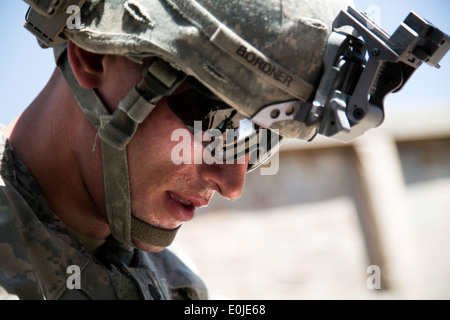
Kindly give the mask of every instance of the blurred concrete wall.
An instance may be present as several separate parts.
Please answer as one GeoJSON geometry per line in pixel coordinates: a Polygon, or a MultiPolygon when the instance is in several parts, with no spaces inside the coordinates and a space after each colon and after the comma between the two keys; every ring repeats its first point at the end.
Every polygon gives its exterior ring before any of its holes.
{"type": "Polygon", "coordinates": [[[201,211],[193,222],[187,224],[180,230],[177,242],[188,255],[209,287],[213,298],[258,299],[450,299],[450,148],[450,108],[445,105],[433,112],[410,112],[406,114],[392,114],[381,128],[372,131],[353,143],[345,145],[321,138],[312,143],[290,141],[284,145],[279,158],[280,170],[275,176],[262,176],[257,170],[247,176],[243,197],[232,203],[216,196],[210,207],[201,211]],[[373,284],[377,282],[375,275],[380,275],[381,290],[373,289],[373,284]],[[370,266],[378,267],[379,273],[374,271],[370,266]]]}

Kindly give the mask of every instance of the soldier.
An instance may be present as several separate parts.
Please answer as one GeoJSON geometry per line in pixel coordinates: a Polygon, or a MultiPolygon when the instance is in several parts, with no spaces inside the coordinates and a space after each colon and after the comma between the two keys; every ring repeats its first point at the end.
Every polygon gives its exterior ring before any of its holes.
{"type": "Polygon", "coordinates": [[[20,299],[204,299],[208,298],[205,284],[168,248],[181,224],[193,219],[196,208],[207,206],[214,192],[233,201],[242,194],[245,174],[265,161],[278,149],[283,137],[310,140],[317,134],[319,107],[308,117],[323,70],[323,61],[333,22],[341,10],[348,8],[349,1],[326,0],[320,2],[305,0],[278,1],[154,0],[61,1],[56,4],[79,4],[79,16],[71,16],[52,1],[41,1],[41,7],[30,1],[34,6],[27,18],[27,28],[35,34],[42,46],[53,46],[57,68],[42,92],[16,121],[5,128],[1,143],[0,240],[0,287],[3,296],[15,295],[20,299]],[[175,160],[182,142],[183,161],[175,160]]]}

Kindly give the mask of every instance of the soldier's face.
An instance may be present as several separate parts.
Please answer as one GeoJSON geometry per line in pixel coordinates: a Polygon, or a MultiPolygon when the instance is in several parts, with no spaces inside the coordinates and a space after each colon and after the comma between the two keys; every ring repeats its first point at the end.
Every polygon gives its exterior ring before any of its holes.
{"type": "MultiPolygon", "coordinates": [[[[203,160],[201,164],[194,164],[194,160],[187,164],[175,164],[172,158],[174,148],[181,143],[177,140],[173,141],[172,136],[175,130],[184,129],[188,132],[182,121],[178,119],[168,106],[164,97],[139,128],[127,148],[128,163],[130,180],[132,213],[138,218],[153,225],[168,229],[177,228],[181,223],[189,221],[194,217],[196,208],[206,206],[216,191],[226,198],[237,199],[241,195],[248,163],[248,159],[242,164],[216,164],[208,165],[203,160]]],[[[133,63],[125,58],[114,56],[107,62],[109,66],[105,85],[98,89],[99,95],[111,111],[115,109],[118,104],[135,85],[141,80],[142,66],[133,63]]],[[[102,208],[102,215],[106,220],[106,209],[104,205],[103,178],[101,173],[102,167],[100,150],[96,150],[96,160],[86,160],[84,167],[85,175],[91,174],[90,178],[85,178],[95,194],[97,205],[102,208]]],[[[191,136],[190,147],[191,159],[202,157],[203,153],[203,145],[191,136]]],[[[141,249],[149,251],[159,251],[163,249],[151,246],[135,240],[135,244],[141,249]]],[[[177,91],[189,90],[189,84],[185,83],[177,91]]],[[[96,134],[95,130],[89,129],[91,136],[96,134]]]]}

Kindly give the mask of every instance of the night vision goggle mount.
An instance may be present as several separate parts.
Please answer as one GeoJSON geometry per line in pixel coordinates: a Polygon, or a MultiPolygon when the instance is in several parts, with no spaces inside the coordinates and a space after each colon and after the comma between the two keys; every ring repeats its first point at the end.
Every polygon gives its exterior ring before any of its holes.
{"type": "Polygon", "coordinates": [[[370,130],[381,125],[384,120],[384,99],[390,93],[401,90],[409,78],[424,62],[431,66],[440,68],[439,62],[450,49],[450,37],[428,22],[411,12],[392,36],[388,34],[365,15],[350,7],[346,12],[342,11],[334,22],[333,31],[329,39],[324,59],[324,72],[314,100],[311,104],[310,110],[306,117],[304,112],[301,120],[309,126],[318,125],[318,134],[333,138],[342,142],[348,142],[370,130]],[[348,26],[354,29],[353,34],[348,34],[338,29],[348,26]]]}

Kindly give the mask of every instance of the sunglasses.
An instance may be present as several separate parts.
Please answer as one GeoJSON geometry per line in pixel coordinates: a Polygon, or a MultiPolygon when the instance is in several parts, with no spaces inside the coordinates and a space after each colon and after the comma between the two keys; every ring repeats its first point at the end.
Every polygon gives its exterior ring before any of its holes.
{"type": "Polygon", "coordinates": [[[220,163],[239,163],[245,156],[250,155],[247,172],[253,171],[267,161],[279,148],[284,139],[274,131],[260,127],[235,109],[224,102],[194,78],[188,76],[187,80],[193,87],[182,92],[170,95],[167,99],[168,106],[194,136],[199,132],[203,132],[202,143],[206,150],[220,163]]]}

